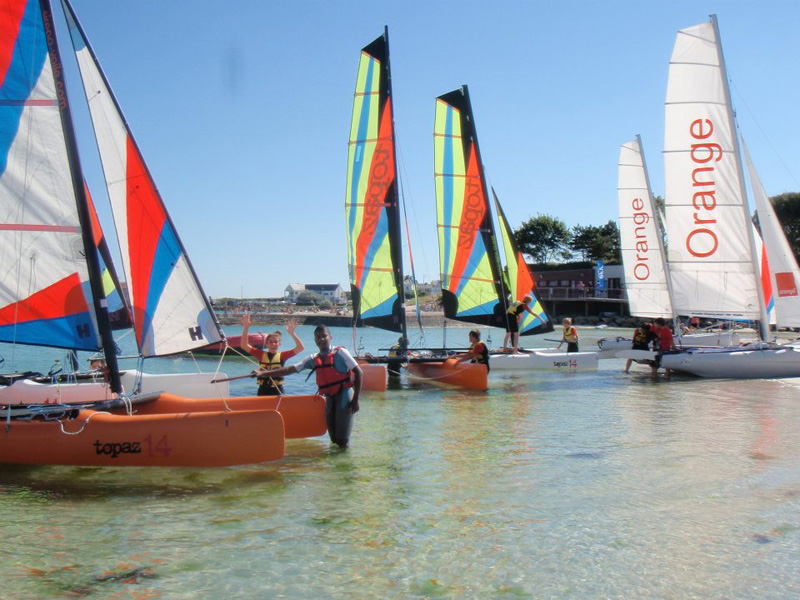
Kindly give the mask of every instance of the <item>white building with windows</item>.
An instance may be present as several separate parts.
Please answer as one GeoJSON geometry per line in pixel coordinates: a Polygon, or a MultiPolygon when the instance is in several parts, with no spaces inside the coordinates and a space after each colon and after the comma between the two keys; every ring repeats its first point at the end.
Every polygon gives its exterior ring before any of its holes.
{"type": "Polygon", "coordinates": [[[303,292],[310,292],[316,294],[329,301],[335,304],[344,304],[346,301],[345,292],[339,284],[309,284],[291,283],[284,289],[284,298],[287,302],[296,303],[297,297],[303,292]]]}

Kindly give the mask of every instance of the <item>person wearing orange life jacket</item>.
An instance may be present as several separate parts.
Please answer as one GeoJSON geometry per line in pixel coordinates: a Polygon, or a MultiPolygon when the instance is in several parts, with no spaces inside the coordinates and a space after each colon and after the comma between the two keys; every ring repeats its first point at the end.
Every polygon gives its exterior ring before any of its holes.
{"type": "MultiPolygon", "coordinates": [[[[319,352],[311,355],[296,364],[284,367],[270,372],[272,377],[281,377],[307,370],[315,374],[319,392],[326,400],[325,408],[327,425],[330,439],[341,448],[347,448],[353,424],[353,416],[359,409],[359,399],[362,383],[362,370],[345,347],[331,347],[332,337],[326,325],[320,325],[315,328],[314,336],[319,352]]],[[[253,372],[250,376],[258,376],[266,371],[259,370],[253,372]]]]}
{"type": "MultiPolygon", "coordinates": [[[[269,373],[283,367],[288,360],[303,351],[305,347],[295,332],[297,323],[291,319],[287,325],[287,331],[295,342],[295,348],[285,351],[279,351],[282,336],[280,331],[276,331],[267,335],[265,341],[265,349],[255,348],[249,344],[249,328],[251,323],[250,314],[244,314],[241,319],[242,327],[242,333],[240,343],[241,348],[256,358],[259,362],[259,368],[269,373]]],[[[258,378],[259,386],[257,396],[284,395],[283,378],[268,374],[258,378]]]]}
{"type": "Polygon", "coordinates": [[[473,363],[485,364],[488,372],[489,370],[489,350],[485,343],[481,340],[480,331],[476,329],[469,331],[469,337],[471,345],[469,351],[465,354],[459,355],[455,358],[460,362],[468,360],[473,363]]]}
{"type": "Polygon", "coordinates": [[[564,318],[562,322],[563,330],[562,339],[558,346],[559,349],[563,343],[567,342],[567,352],[570,353],[579,351],[578,340],[578,333],[576,328],[572,324],[572,320],[569,318],[564,318]]]}

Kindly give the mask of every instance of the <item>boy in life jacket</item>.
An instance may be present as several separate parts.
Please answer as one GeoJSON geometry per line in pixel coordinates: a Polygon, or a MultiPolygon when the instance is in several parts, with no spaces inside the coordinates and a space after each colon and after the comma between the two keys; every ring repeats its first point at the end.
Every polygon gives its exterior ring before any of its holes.
{"type": "MultiPolygon", "coordinates": [[[[359,399],[362,382],[362,370],[345,347],[331,347],[332,337],[326,325],[320,325],[315,328],[314,337],[319,352],[305,358],[300,363],[275,370],[270,375],[280,377],[309,369],[315,375],[319,392],[326,400],[325,408],[327,424],[330,440],[342,448],[347,448],[353,424],[353,416],[359,409],[359,399]]],[[[253,376],[259,376],[260,371],[254,371],[253,376]]]]}
{"type": "Polygon", "coordinates": [[[526,295],[521,302],[517,301],[511,303],[507,309],[506,320],[506,334],[504,338],[502,352],[518,353],[519,333],[519,324],[522,318],[522,313],[527,312],[535,316],[535,314],[529,305],[533,300],[532,295],[526,295]],[[509,350],[505,349],[509,346],[509,350]]]}
{"type": "Polygon", "coordinates": [[[576,328],[572,324],[572,320],[569,318],[564,318],[562,322],[563,330],[562,339],[558,347],[559,349],[565,341],[567,344],[567,352],[570,353],[579,351],[578,340],[578,333],[576,328]]]}
{"type": "MultiPolygon", "coordinates": [[[[651,327],[649,323],[644,323],[634,331],[632,342],[632,349],[646,351],[650,350],[650,343],[657,339],[657,335],[651,331],[651,327]]],[[[629,373],[630,368],[634,360],[628,358],[624,372],[629,373]]],[[[646,361],[649,365],[651,361],[646,361]]],[[[645,361],[636,361],[641,363],[645,361]]]]}
{"type": "Polygon", "coordinates": [[[282,335],[278,330],[266,336],[264,349],[254,348],[249,343],[249,329],[251,322],[249,314],[244,314],[241,320],[242,328],[240,347],[258,360],[260,369],[268,375],[258,378],[259,385],[257,396],[284,395],[283,378],[268,374],[284,366],[286,361],[304,350],[304,345],[295,333],[297,323],[291,319],[287,325],[287,331],[295,342],[295,347],[287,351],[279,351],[282,335]]]}
{"type": "Polygon", "coordinates": [[[489,370],[489,350],[485,343],[481,340],[480,331],[476,329],[469,331],[470,348],[469,351],[465,354],[457,356],[456,358],[460,363],[468,360],[473,363],[485,364],[488,372],[489,370]]]}

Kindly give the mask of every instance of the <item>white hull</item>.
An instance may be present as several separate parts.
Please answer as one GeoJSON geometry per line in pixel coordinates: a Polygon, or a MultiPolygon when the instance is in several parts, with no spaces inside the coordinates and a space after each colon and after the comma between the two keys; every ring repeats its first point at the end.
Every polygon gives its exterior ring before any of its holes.
{"type": "MultiPolygon", "coordinates": [[[[680,340],[676,339],[676,344],[680,343],[681,347],[719,347],[723,348],[736,347],[740,344],[740,340],[738,332],[716,332],[689,334],[682,336],[680,340]]],[[[604,338],[598,341],[598,346],[600,349],[600,358],[614,358],[618,356],[618,351],[631,350],[632,340],[628,338],[618,337],[614,338],[604,338]]]]}
{"type": "Polygon", "coordinates": [[[501,371],[545,371],[568,372],[583,370],[596,370],[598,363],[598,352],[579,352],[575,353],[542,351],[532,351],[528,353],[514,354],[492,354],[490,358],[490,372],[501,371]]]}
{"type": "MultiPolygon", "coordinates": [[[[40,383],[27,379],[21,379],[8,386],[0,386],[0,405],[17,404],[62,404],[96,402],[110,399],[112,395],[107,384],[102,381],[85,380],[77,383],[40,383]]],[[[216,398],[229,396],[229,384],[225,382],[212,384],[211,379],[228,377],[223,373],[198,373],[156,374],[142,373],[142,394],[163,391],[191,398],[216,398]]],[[[137,372],[128,370],[121,373],[121,379],[124,391],[130,393],[133,389],[137,372]]]]}
{"type": "Polygon", "coordinates": [[[773,378],[800,377],[800,348],[788,346],[759,347],[732,349],[691,349],[673,354],[667,354],[662,357],[661,367],[681,372],[709,378],[773,378]]]}

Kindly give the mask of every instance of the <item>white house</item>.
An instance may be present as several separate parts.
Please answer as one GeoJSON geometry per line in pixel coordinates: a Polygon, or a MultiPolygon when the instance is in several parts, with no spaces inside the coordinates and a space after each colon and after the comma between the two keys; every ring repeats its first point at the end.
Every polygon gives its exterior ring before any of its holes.
{"type": "Polygon", "coordinates": [[[335,304],[342,304],[346,302],[345,293],[339,284],[307,284],[291,283],[284,289],[284,298],[291,303],[295,303],[299,294],[305,291],[314,293],[335,304]]]}

